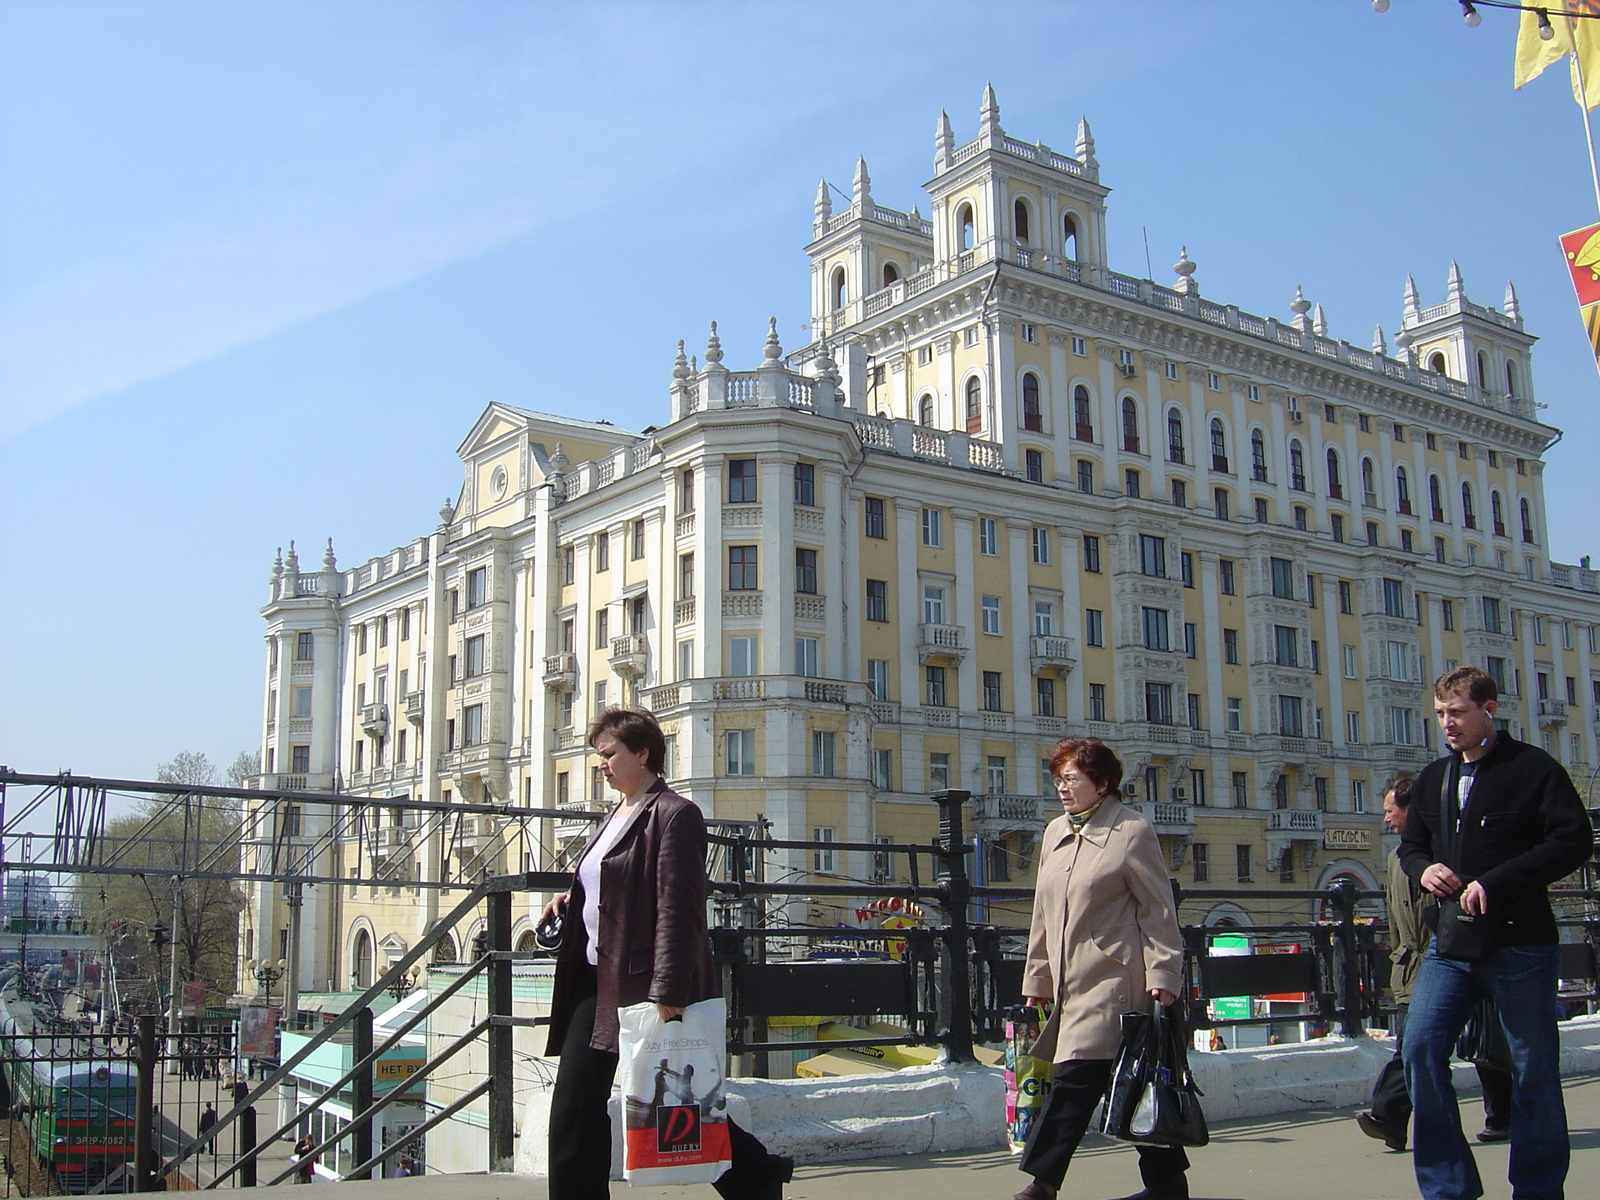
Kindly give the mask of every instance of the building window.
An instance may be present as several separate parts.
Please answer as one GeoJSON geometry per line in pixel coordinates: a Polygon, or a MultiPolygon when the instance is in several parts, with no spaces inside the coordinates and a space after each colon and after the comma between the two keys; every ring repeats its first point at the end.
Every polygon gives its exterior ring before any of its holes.
{"type": "Polygon", "coordinates": [[[1269,519],[1268,501],[1264,498],[1257,497],[1253,501],[1254,516],[1257,524],[1267,524],[1269,519]]]}
{"type": "Polygon", "coordinates": [[[1330,531],[1333,542],[1340,543],[1345,542],[1345,521],[1342,515],[1335,513],[1330,516],[1330,531]]]}
{"type": "Polygon", "coordinates": [[[866,595],[865,616],[868,621],[884,622],[888,621],[887,590],[887,581],[868,579],[866,583],[866,595]]]}
{"type": "Polygon", "coordinates": [[[1201,696],[1197,693],[1190,693],[1186,694],[1186,708],[1187,724],[1189,728],[1196,730],[1202,729],[1203,725],[1201,709],[1201,696]]]}
{"type": "Polygon", "coordinates": [[[1500,599],[1493,597],[1482,597],[1482,608],[1483,622],[1485,631],[1498,634],[1505,632],[1502,605],[1500,599]]]}
{"type": "Polygon", "coordinates": [[[1174,479],[1170,481],[1170,494],[1172,506],[1180,508],[1187,508],[1187,485],[1184,480],[1174,479]]]}
{"type": "Polygon", "coordinates": [[[1122,433],[1123,451],[1133,453],[1140,453],[1140,439],[1137,408],[1135,401],[1131,398],[1124,398],[1121,403],[1122,433]]]}
{"type": "Polygon", "coordinates": [[[694,667],[694,639],[686,639],[677,643],[677,655],[678,679],[683,680],[693,678],[695,674],[694,667]]]}
{"type": "Polygon", "coordinates": [[[1001,634],[1001,600],[999,596],[991,595],[985,595],[981,597],[980,612],[980,626],[982,633],[997,636],[1001,634]]]}
{"type": "Polygon", "coordinates": [[[728,465],[728,504],[754,503],[758,500],[757,479],[757,460],[753,458],[730,459],[728,465]]]}
{"type": "Polygon", "coordinates": [[[680,554],[678,561],[678,599],[692,599],[695,595],[695,577],[694,573],[695,557],[693,552],[680,554]]]}
{"type": "Polygon", "coordinates": [[[755,636],[738,636],[729,639],[729,674],[736,676],[750,676],[758,674],[760,670],[759,649],[759,639],[755,636]]]}
{"type": "Polygon", "coordinates": [[[1036,713],[1041,716],[1052,717],[1057,716],[1057,691],[1054,678],[1044,676],[1040,676],[1035,678],[1036,690],[1036,713]]]}
{"type": "Polygon", "coordinates": [[[923,592],[923,623],[936,625],[943,624],[945,615],[944,601],[945,593],[943,587],[932,585],[924,585],[923,592]]]}
{"type": "Polygon", "coordinates": [[[1236,844],[1236,875],[1237,881],[1242,883],[1253,882],[1252,861],[1252,846],[1248,844],[1236,844]]]}
{"type": "Polygon", "coordinates": [[[1194,843],[1191,847],[1192,882],[1199,884],[1209,882],[1209,846],[1205,843],[1194,843]]]}
{"type": "MultiPolygon", "coordinates": [[[[881,748],[873,750],[873,785],[880,790],[893,790],[894,785],[893,774],[893,750],[881,748]]],[[[875,873],[885,877],[888,871],[878,869],[875,861],[875,873]]],[[[886,864],[888,855],[882,856],[886,864]]]]}
{"type": "Polygon", "coordinates": [[[1272,595],[1277,598],[1293,600],[1295,598],[1293,565],[1290,560],[1274,557],[1269,559],[1270,581],[1272,595]]]}
{"type": "Polygon", "coordinates": [[[869,538],[886,539],[885,502],[882,497],[867,496],[864,500],[864,535],[869,538]]]}
{"type": "Polygon", "coordinates": [[[1002,710],[1002,676],[1000,672],[994,671],[982,671],[982,706],[985,711],[997,712],[1002,710]]]}
{"type": "Polygon", "coordinates": [[[1278,666],[1298,667],[1298,632],[1295,628],[1276,625],[1274,629],[1274,661],[1278,666]]]}
{"type": "MultiPolygon", "coordinates": [[[[292,716],[296,718],[308,718],[312,716],[312,687],[295,687],[292,691],[292,716]]],[[[358,696],[358,707],[364,699],[364,696],[358,696]]]]}
{"type": "Polygon", "coordinates": [[[1278,695],[1279,732],[1282,737],[1305,737],[1304,703],[1301,697],[1289,695],[1278,695]]]}
{"type": "Polygon", "coordinates": [[[1402,515],[1412,515],[1412,505],[1409,484],[1409,477],[1404,465],[1397,467],[1395,477],[1397,510],[1402,515]]]}
{"type": "Polygon", "coordinates": [[[1130,498],[1142,498],[1142,488],[1140,471],[1130,468],[1124,471],[1124,487],[1125,495],[1130,498]]]}
{"type": "Polygon", "coordinates": [[[301,631],[296,634],[296,644],[294,662],[314,662],[314,633],[309,631],[301,631]]]}
{"type": "Polygon", "coordinates": [[[481,704],[467,706],[463,711],[462,722],[462,743],[463,747],[479,745],[484,741],[483,720],[483,708],[481,704]]]}
{"type": "MultiPolygon", "coordinates": [[[[1087,357],[1086,339],[1074,335],[1071,339],[1072,354],[1082,357],[1087,357]]],[[[1076,256],[1068,253],[1067,257],[1072,258],[1076,256]]],[[[1070,222],[1071,218],[1066,218],[1070,222]]]]}
{"type": "MultiPolygon", "coordinates": [[[[982,383],[978,377],[974,376],[967,380],[964,391],[965,401],[965,424],[967,433],[981,432],[983,425],[982,400],[982,383]]],[[[973,326],[967,333],[976,334],[977,328],[973,326]]],[[[976,344],[975,336],[970,344],[976,344]]]]}
{"type": "Polygon", "coordinates": [[[924,507],[921,510],[921,522],[922,544],[929,547],[942,547],[942,511],[936,508],[924,507]]]}
{"type": "Polygon", "coordinates": [[[890,698],[889,689],[889,661],[881,659],[867,659],[866,680],[870,695],[875,700],[887,702],[890,698]]]}
{"type": "Polygon", "coordinates": [[[1182,416],[1178,409],[1174,408],[1169,410],[1167,417],[1168,461],[1177,464],[1186,464],[1186,451],[1182,416]]]}
{"type": "Polygon", "coordinates": [[[734,729],[726,731],[724,737],[726,750],[725,773],[730,776],[753,776],[755,772],[755,729],[734,729]]]}
{"type": "Polygon", "coordinates": [[[1172,694],[1172,685],[1164,682],[1146,681],[1145,686],[1145,718],[1150,723],[1168,725],[1173,724],[1172,694]]]}
{"type": "Polygon", "coordinates": [[[1032,630],[1036,636],[1054,636],[1054,602],[1037,600],[1033,604],[1034,621],[1032,630]]]}
{"type": "Polygon", "coordinates": [[[1034,526],[1031,532],[1032,560],[1035,564],[1048,565],[1051,560],[1051,542],[1049,530],[1042,527],[1034,526]]]}
{"type": "Polygon", "coordinates": [[[645,538],[646,522],[642,517],[633,521],[631,526],[630,549],[630,556],[632,560],[639,560],[645,558],[645,538]]]}
{"type": "Polygon", "coordinates": [[[929,752],[928,782],[930,791],[942,791],[950,788],[950,757],[948,752],[929,752]]]}
{"type": "Polygon", "coordinates": [[[1022,376],[1022,412],[1024,429],[1031,431],[1042,431],[1043,427],[1042,413],[1040,401],[1040,387],[1038,377],[1029,371],[1022,376]]]}
{"type": "MultiPolygon", "coordinates": [[[[610,548],[610,535],[606,532],[601,532],[595,536],[595,552],[594,559],[596,572],[604,572],[609,570],[610,548]]],[[[469,576],[468,603],[468,609],[473,608],[469,576]]]]}
{"type": "Polygon", "coordinates": [[[1343,676],[1347,679],[1358,679],[1358,659],[1356,646],[1346,644],[1341,646],[1343,676]]]}
{"type": "Polygon", "coordinates": [[[1343,500],[1342,480],[1339,456],[1336,449],[1330,448],[1326,453],[1326,463],[1328,496],[1333,499],[1343,500]]]}
{"type": "Polygon", "coordinates": [[[1077,489],[1081,494],[1092,495],[1094,491],[1094,464],[1088,460],[1079,460],[1076,465],[1077,489]]]}
{"type": "Polygon", "coordinates": [[[1531,507],[1528,498],[1522,498],[1519,502],[1519,508],[1521,528],[1521,540],[1525,543],[1532,544],[1536,542],[1534,527],[1531,512],[1531,507]]]}
{"type": "Polygon", "coordinates": [[[1003,756],[992,756],[986,756],[986,776],[987,790],[989,794],[1000,795],[1008,793],[1008,760],[1003,756]]]}
{"type": "Polygon", "coordinates": [[[1024,452],[1025,479],[1030,482],[1042,483],[1044,479],[1043,453],[1039,451],[1030,449],[1024,452]]]}
{"type": "Polygon", "coordinates": [[[1431,517],[1434,522],[1443,523],[1447,520],[1442,500],[1442,490],[1438,475],[1429,475],[1429,490],[1431,517]]]}
{"type": "Polygon", "coordinates": [[[946,684],[947,668],[935,665],[929,665],[924,667],[925,675],[925,704],[934,707],[947,707],[947,695],[946,684]]]}
{"type": "Polygon", "coordinates": [[[796,551],[796,576],[795,589],[797,593],[818,594],[817,550],[799,547],[796,551]]]}
{"type": "Polygon", "coordinates": [[[1223,641],[1224,663],[1230,665],[1238,665],[1240,661],[1238,629],[1224,628],[1222,632],[1223,641]]]}
{"type": "Polygon", "coordinates": [[[819,777],[834,777],[836,773],[836,733],[832,731],[819,731],[812,731],[812,752],[811,775],[819,777]]]}
{"type": "Polygon", "coordinates": [[[1101,542],[1099,536],[1084,534],[1083,539],[1083,569],[1090,573],[1100,573],[1102,569],[1101,564],[1101,542]]]}
{"type": "Polygon", "coordinates": [[[1106,692],[1104,683],[1090,683],[1089,688],[1089,702],[1088,719],[1102,722],[1106,720],[1106,692]]]}
{"type": "Polygon", "coordinates": [[[1141,611],[1142,619],[1143,644],[1146,649],[1166,651],[1171,649],[1169,627],[1169,613],[1165,608],[1143,607],[1141,611]]]}
{"type": "Polygon", "coordinates": [[[1242,698],[1236,697],[1227,697],[1225,715],[1227,733],[1242,733],[1242,698]]]}
{"type": "Polygon", "coordinates": [[[1167,578],[1165,538],[1151,535],[1140,535],[1140,570],[1143,575],[1161,578],[1167,578]]]}
{"type": "Polygon", "coordinates": [[[465,652],[465,675],[469,678],[485,674],[485,635],[478,635],[466,639],[464,648],[465,652]]]}
{"type": "Polygon", "coordinates": [[[816,467],[813,463],[796,462],[793,470],[794,492],[794,504],[802,506],[811,507],[816,505],[816,467]]]}
{"type": "Polygon", "coordinates": [[[604,650],[609,648],[609,608],[597,609],[594,615],[595,643],[595,649],[604,650]]]}
{"type": "Polygon", "coordinates": [[[1358,745],[1362,743],[1361,718],[1361,712],[1356,710],[1347,710],[1346,715],[1346,742],[1351,745],[1358,745]]]}
{"type": "Polygon", "coordinates": [[[487,595],[487,568],[481,567],[468,572],[466,578],[466,607],[470,610],[481,606],[486,603],[487,595]]]}
{"type": "Polygon", "coordinates": [[[1092,609],[1084,609],[1085,627],[1085,645],[1091,647],[1101,647],[1105,646],[1104,621],[1104,615],[1102,610],[1092,609]]]}
{"type": "Polygon", "coordinates": [[[1090,442],[1094,440],[1091,399],[1088,389],[1080,384],[1075,387],[1073,400],[1074,420],[1074,436],[1076,440],[1090,442]]]}
{"type": "Polygon", "coordinates": [[[815,677],[820,676],[819,661],[819,639],[815,637],[796,637],[795,642],[795,673],[800,676],[815,677]]]}
{"type": "Polygon", "coordinates": [[[979,517],[977,528],[979,553],[986,556],[998,556],[999,552],[997,522],[994,518],[986,517],[979,517]]]}
{"type": "Polygon", "coordinates": [[[728,589],[736,591],[749,591],[758,590],[758,547],[753,545],[728,546],[728,589]]]}

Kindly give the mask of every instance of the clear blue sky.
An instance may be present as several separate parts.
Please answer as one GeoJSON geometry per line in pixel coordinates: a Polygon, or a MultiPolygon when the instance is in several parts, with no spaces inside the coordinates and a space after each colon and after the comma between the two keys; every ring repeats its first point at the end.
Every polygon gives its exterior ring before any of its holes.
{"type": "Polygon", "coordinates": [[[1145,275],[1144,230],[1159,280],[1186,243],[1205,296],[1287,320],[1296,284],[1326,309],[1332,335],[1366,346],[1379,322],[1393,339],[1407,271],[1436,303],[1454,256],[1476,301],[1497,304],[1514,277],[1535,349],[1535,388],[1566,440],[1548,456],[1554,553],[1565,562],[1591,552],[1597,381],[1555,238],[1596,218],[1579,116],[1560,71],[1512,91],[1514,15],[1485,9],[1481,28],[1465,29],[1454,0],[1399,0],[1381,17],[1363,0],[982,4],[874,2],[713,4],[0,1],[0,493],[6,569],[0,577],[0,761],[21,769],[145,777],[179,749],[203,750],[221,764],[259,742],[264,598],[274,549],[294,537],[310,562],[329,535],[347,566],[429,531],[460,480],[454,448],[490,400],[639,426],[663,421],[674,340],[702,346],[706,321],[718,318],[732,367],[755,365],[769,313],[791,347],[804,341],[811,206],[819,174],[847,189],[856,155],[866,154],[881,204],[924,207],[938,109],[948,107],[960,141],[974,136],[983,82],[994,81],[1008,132],[1070,151],[1079,114],[1090,117],[1110,198],[1112,266],[1145,275]]]}

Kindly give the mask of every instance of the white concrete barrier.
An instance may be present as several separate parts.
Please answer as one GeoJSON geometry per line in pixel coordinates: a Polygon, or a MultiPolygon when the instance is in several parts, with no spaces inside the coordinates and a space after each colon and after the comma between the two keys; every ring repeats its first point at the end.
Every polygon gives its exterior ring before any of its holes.
{"type": "MultiPolygon", "coordinates": [[[[738,1079],[728,1081],[730,1117],[761,1139],[772,1152],[792,1155],[803,1164],[899,1155],[1001,1148],[1005,1143],[1003,1074],[999,1069],[970,1065],[915,1067],[885,1075],[777,1081],[738,1079]]],[[[1378,1070],[1393,1052],[1391,1041],[1333,1036],[1310,1043],[1190,1054],[1208,1120],[1214,1122],[1307,1110],[1365,1105],[1378,1070]]],[[[1575,1019],[1561,1024],[1563,1076],[1600,1072],[1600,1016],[1575,1019]]],[[[544,1175],[549,1091],[537,1090],[524,1109],[517,1166],[518,1174],[544,1175]]],[[[621,1179],[621,1124],[613,1097],[613,1178],[621,1179]]],[[[1470,1064],[1455,1064],[1455,1083],[1459,1092],[1475,1091],[1479,1082],[1470,1064]]]]}

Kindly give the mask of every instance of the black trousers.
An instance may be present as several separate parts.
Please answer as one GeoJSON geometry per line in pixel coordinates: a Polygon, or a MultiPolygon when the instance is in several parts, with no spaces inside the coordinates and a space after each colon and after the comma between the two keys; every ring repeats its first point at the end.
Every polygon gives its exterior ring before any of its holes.
{"type": "MultiPolygon", "coordinates": [[[[551,1200],[608,1200],[612,1144],[608,1105],[619,1060],[617,1053],[591,1049],[596,1002],[596,977],[589,967],[576,985],[578,999],[562,1047],[550,1106],[548,1195],[551,1200]]],[[[766,1194],[776,1195],[776,1171],[779,1159],[769,1154],[759,1140],[729,1120],[732,1166],[712,1185],[725,1200],[761,1200],[766,1194]]]]}
{"type": "MultiPolygon", "coordinates": [[[[1395,1053],[1380,1071],[1373,1090],[1370,1111],[1375,1118],[1404,1134],[1408,1129],[1412,1114],[1412,1104],[1407,1090],[1399,1041],[1395,1053]]],[[[1483,1092],[1485,1127],[1496,1130],[1510,1130],[1513,1079],[1511,1074],[1484,1064],[1477,1064],[1477,1070],[1483,1092]]]]}
{"type": "MultiPolygon", "coordinates": [[[[1113,1063],[1108,1059],[1067,1061],[1056,1065],[1051,1093],[1032,1127],[1019,1165],[1020,1169],[1051,1188],[1061,1188],[1071,1159],[1108,1084],[1113,1063]]],[[[1146,1188],[1157,1189],[1180,1183],[1190,1164],[1184,1149],[1139,1145],[1138,1149],[1141,1178],[1146,1188]]]]}

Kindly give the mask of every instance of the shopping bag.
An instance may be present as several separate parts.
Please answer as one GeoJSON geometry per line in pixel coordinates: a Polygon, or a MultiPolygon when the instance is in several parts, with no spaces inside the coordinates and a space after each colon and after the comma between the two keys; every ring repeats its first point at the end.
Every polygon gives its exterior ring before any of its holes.
{"type": "Polygon", "coordinates": [[[1029,1053],[1046,1018],[1044,1006],[1017,1005],[1007,1009],[1005,1027],[1006,1122],[1009,1142],[1013,1153],[1020,1153],[1024,1148],[1032,1126],[1043,1106],[1052,1085],[1054,1064],[1029,1053]]]}
{"type": "Polygon", "coordinates": [[[663,1022],[654,1002],[619,1008],[619,1078],[624,1124],[624,1178],[632,1184],[650,1186],[714,1182],[731,1164],[724,1072],[726,1036],[725,1000],[716,998],[689,1005],[682,1018],[663,1022]]]}
{"type": "Polygon", "coordinates": [[[1143,1012],[1125,1012],[1121,1019],[1121,1038],[1102,1107],[1101,1130],[1114,1137],[1126,1138],[1128,1124],[1145,1079],[1153,1068],[1152,1029],[1153,1019],[1151,1014],[1143,1012]]]}
{"type": "Polygon", "coordinates": [[[1199,1101],[1200,1090],[1192,1080],[1181,1023],[1164,1009],[1154,1017],[1154,1027],[1145,1049],[1152,1062],[1152,1069],[1145,1074],[1128,1121],[1125,1139],[1136,1143],[1172,1147],[1197,1147],[1206,1145],[1209,1139],[1208,1129],[1199,1101]]]}

